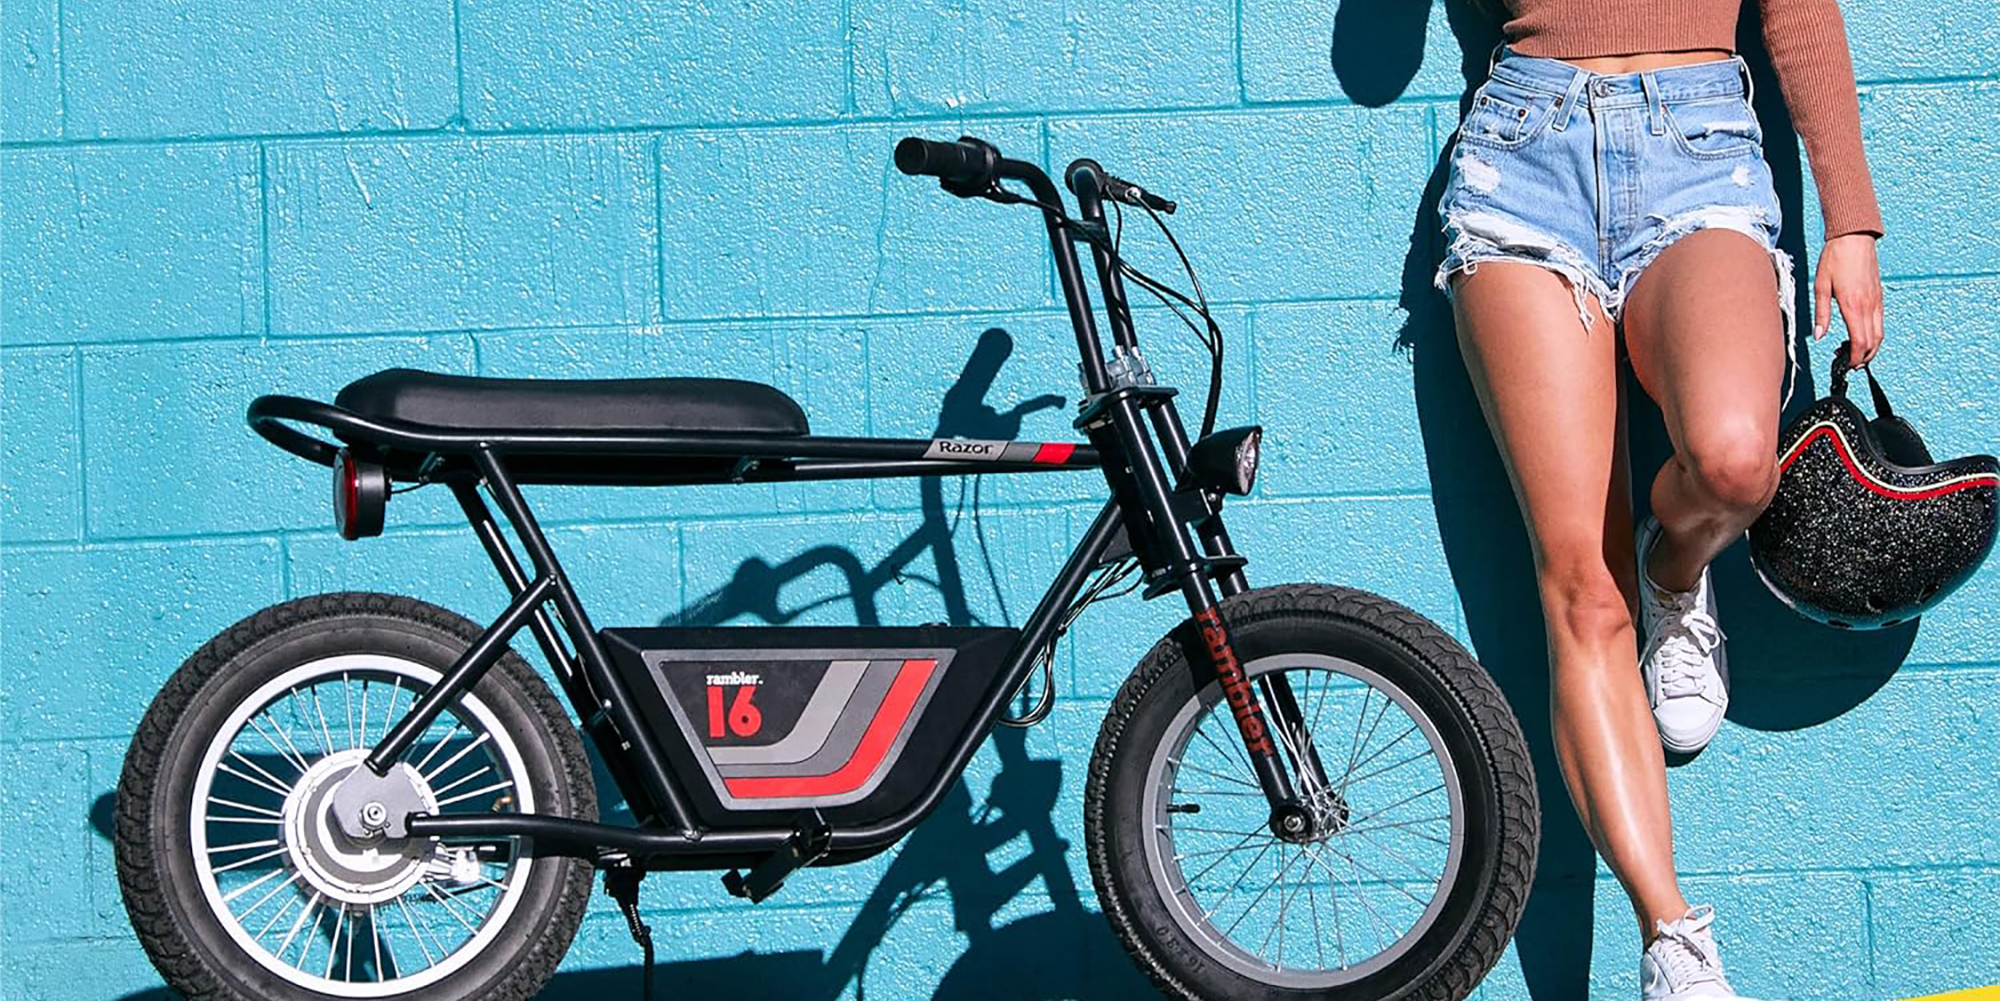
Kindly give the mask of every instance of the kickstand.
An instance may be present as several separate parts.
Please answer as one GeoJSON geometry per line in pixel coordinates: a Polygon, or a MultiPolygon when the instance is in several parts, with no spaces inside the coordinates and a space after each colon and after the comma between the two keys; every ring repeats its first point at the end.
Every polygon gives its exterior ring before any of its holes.
{"type": "Polygon", "coordinates": [[[607,870],[605,876],[605,891],[616,901],[628,923],[628,929],[633,939],[641,948],[643,957],[642,1001],[653,1001],[653,970],[654,950],[650,928],[641,917],[638,906],[639,888],[645,873],[643,869],[627,866],[607,870]]]}

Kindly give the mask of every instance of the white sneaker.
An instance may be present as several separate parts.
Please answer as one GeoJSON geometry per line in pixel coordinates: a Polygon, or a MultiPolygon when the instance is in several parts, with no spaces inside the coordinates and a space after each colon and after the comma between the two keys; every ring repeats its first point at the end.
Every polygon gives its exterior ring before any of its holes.
{"type": "Polygon", "coordinates": [[[1656,922],[1657,938],[1645,949],[1640,962],[1641,1001],[1747,1001],[1734,992],[1724,976],[1718,950],[1710,929],[1715,917],[1713,909],[1705,905],[1692,908],[1680,919],[1672,923],[1656,922]]]}
{"type": "Polygon", "coordinates": [[[1646,569],[1649,554],[1661,533],[1660,523],[1650,516],[1638,531],[1638,547],[1641,617],[1645,641],[1641,658],[1642,671],[1658,732],[1665,748],[1682,754],[1702,750],[1719,729],[1729,701],[1727,662],[1708,571],[1705,567],[1693,591],[1673,592],[1655,585],[1646,569]]]}

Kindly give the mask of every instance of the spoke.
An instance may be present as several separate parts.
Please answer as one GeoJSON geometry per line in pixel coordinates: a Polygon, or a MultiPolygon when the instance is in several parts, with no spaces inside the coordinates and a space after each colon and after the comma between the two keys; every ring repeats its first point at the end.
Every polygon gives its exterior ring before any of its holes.
{"type": "Polygon", "coordinates": [[[308,902],[306,909],[301,912],[299,918],[295,921],[275,952],[276,957],[282,960],[290,944],[311,915],[315,912],[321,899],[319,891],[315,890],[308,902]]]}
{"type": "Polygon", "coordinates": [[[244,810],[252,813],[274,818],[282,819],[282,813],[276,811],[249,805],[215,796],[209,796],[209,802],[244,810]]]}
{"type": "Polygon", "coordinates": [[[1263,836],[1275,840],[1275,836],[1264,830],[1243,831],[1178,825],[1155,825],[1159,829],[1168,830],[1176,832],[1180,831],[1249,837],[1263,836]]]}
{"type": "MultiPolygon", "coordinates": [[[[1366,750],[1372,742],[1373,737],[1388,709],[1394,702],[1385,694],[1382,706],[1377,712],[1375,718],[1366,735],[1356,749],[1356,755],[1366,750]]],[[[1352,757],[1340,785],[1339,794],[1344,797],[1354,770],[1358,765],[1352,757]]],[[[1375,692],[1371,685],[1369,690],[1371,695],[1375,692]]]]}
{"type": "Polygon", "coordinates": [[[206,850],[209,855],[232,851],[278,846],[281,842],[275,839],[266,840],[230,845],[210,847],[206,850]]]}
{"type": "Polygon", "coordinates": [[[285,849],[279,847],[255,856],[212,869],[212,875],[218,875],[222,873],[244,867],[283,854],[285,849]]]}
{"type": "Polygon", "coordinates": [[[514,784],[512,780],[503,780],[459,795],[437,801],[437,806],[441,809],[446,806],[467,800],[485,794],[512,787],[514,784]]]}
{"type": "Polygon", "coordinates": [[[484,774],[493,770],[489,764],[477,770],[459,778],[448,784],[432,791],[433,796],[440,796],[459,786],[475,779],[484,774]]]}
{"type": "MultiPolygon", "coordinates": [[[[1232,760],[1231,754],[1223,749],[1223,745],[1205,732],[1205,724],[1210,717],[1206,715],[1196,724],[1195,734],[1213,747],[1226,763],[1232,760]]],[[[1241,763],[1247,770],[1251,767],[1247,757],[1247,753],[1240,747],[1236,747],[1233,760],[1241,763]]]]}
{"type": "MultiPolygon", "coordinates": [[[[367,745],[368,723],[368,717],[369,679],[365,677],[362,680],[359,716],[360,729],[356,747],[367,745]]],[[[373,909],[371,904],[371,929],[373,920],[373,909]]]]}
{"type": "Polygon", "coordinates": [[[289,790],[290,784],[279,778],[238,752],[233,747],[228,751],[229,755],[271,782],[277,787],[287,789],[286,795],[289,796],[289,790]]]}
{"type": "Polygon", "coordinates": [[[346,726],[349,738],[349,749],[360,747],[358,733],[355,726],[354,710],[352,688],[348,672],[342,671],[341,680],[346,726]]]}
{"type": "Polygon", "coordinates": [[[1358,818],[1350,818],[1348,822],[1351,825],[1357,825],[1364,821],[1371,819],[1434,792],[1442,791],[1445,787],[1442,783],[1414,794],[1385,807],[1380,808],[1358,818]]]}
{"type": "MultiPolygon", "coordinates": [[[[387,979],[386,969],[383,962],[383,951],[377,918],[377,905],[371,902],[368,906],[368,917],[371,940],[373,947],[374,967],[377,983],[387,979]]],[[[365,680],[364,682],[364,721],[365,719],[365,680]]]]}
{"type": "MultiPolygon", "coordinates": [[[[325,968],[322,974],[323,978],[330,979],[333,968],[339,951],[336,947],[339,940],[341,931],[345,923],[346,909],[344,905],[336,905],[336,923],[331,937],[328,944],[328,954],[325,968]]],[[[351,936],[349,952],[351,958],[351,936]]]]}
{"type": "MultiPolygon", "coordinates": [[[[1300,856],[1291,856],[1281,865],[1273,879],[1246,907],[1242,914],[1221,933],[1226,939],[1241,922],[1247,918],[1278,883],[1282,881],[1284,875],[1289,869],[1291,865],[1300,856]]],[[[1259,953],[1261,958],[1261,947],[1259,953]]]]}
{"type": "MultiPolygon", "coordinates": [[[[1432,817],[1422,818],[1400,822],[1383,824],[1360,828],[1352,827],[1345,828],[1339,833],[1344,834],[1366,834],[1372,832],[1405,828],[1419,824],[1436,822],[1450,819],[1450,814],[1445,814],[1432,817]]],[[[1441,841],[1437,843],[1449,845],[1449,841],[1441,841]]],[[[1425,836],[1418,832],[1411,832],[1421,837],[1425,836]]]]}
{"type": "MultiPolygon", "coordinates": [[[[1323,949],[1323,933],[1317,907],[1316,890],[1317,884],[1308,878],[1305,884],[1313,927],[1313,938],[1317,960],[1320,969],[1326,969],[1326,964],[1323,949]]],[[[1346,966],[1344,955],[1341,959],[1341,968],[1346,966]]]]}
{"type": "Polygon", "coordinates": [[[230,892],[223,897],[222,901],[225,905],[272,878],[282,874],[285,870],[275,869],[270,872],[230,892]]]}
{"type": "MultiPolygon", "coordinates": [[[[436,961],[432,956],[428,945],[407,905],[405,898],[399,895],[395,899],[404,916],[414,938],[418,943],[425,956],[427,966],[435,965],[436,961]]],[[[399,967],[399,977],[401,972],[399,967]]]]}
{"type": "MultiPolygon", "coordinates": [[[[1364,834],[1364,839],[1388,856],[1435,886],[1439,881],[1439,876],[1429,876],[1426,869],[1417,865],[1374,838],[1364,834]]],[[[1423,906],[1428,906],[1428,901],[1422,901],[1423,906]]]]}
{"type": "Polygon", "coordinates": [[[1265,798],[1261,790],[1251,791],[1188,789],[1174,787],[1168,791],[1174,793],[1201,796],[1229,796],[1259,798],[1265,798]]]}
{"type": "Polygon", "coordinates": [[[395,719],[395,706],[402,691],[399,676],[391,675],[391,681],[393,687],[384,716],[384,735],[388,733],[395,719]]]}
{"type": "MultiPolygon", "coordinates": [[[[242,918],[246,918],[260,908],[266,902],[290,886],[302,877],[303,873],[296,871],[278,886],[265,894],[239,915],[235,915],[240,925],[242,918]]],[[[290,908],[289,902],[286,907],[280,909],[280,915],[290,908]]],[[[283,870],[274,870],[274,874],[278,872],[283,870]]]]}
{"type": "Polygon", "coordinates": [[[1205,769],[1182,760],[1177,761],[1169,757],[1169,761],[1178,769],[1183,768],[1203,774],[1210,777],[1242,785],[1249,788],[1256,789],[1261,793],[1261,788],[1256,783],[1205,769]]]}
{"type": "MultiPolygon", "coordinates": [[[[1362,889],[1357,873],[1351,881],[1359,901],[1368,915],[1372,938],[1377,954],[1383,948],[1380,928],[1388,923],[1383,921],[1368,900],[1362,889]]],[[[1333,879],[1335,885],[1332,898],[1337,908],[1337,894],[1340,877],[1311,848],[1307,846],[1307,854],[1315,862],[1333,879]]]]}
{"type": "Polygon", "coordinates": [[[242,824],[275,825],[282,823],[281,819],[253,817],[231,817],[210,815],[204,818],[207,823],[235,823],[242,824]]]}
{"type": "MultiPolygon", "coordinates": [[[[1315,703],[1312,723],[1310,728],[1312,732],[1319,732],[1319,724],[1321,715],[1333,689],[1333,680],[1330,676],[1321,678],[1320,691],[1315,703]]],[[[1312,672],[1323,675],[1329,675],[1333,672],[1312,672]]]]}
{"type": "MultiPolygon", "coordinates": [[[[300,902],[304,899],[295,896],[287,901],[252,937],[261,945],[262,937],[269,932],[271,928],[289,912],[294,904],[300,902]]],[[[251,912],[245,911],[246,916],[251,912]]]]}
{"type": "Polygon", "coordinates": [[[278,795],[281,799],[289,797],[289,790],[278,786],[271,785],[260,779],[232,768],[227,763],[217,762],[217,769],[278,795]]]}
{"type": "Polygon", "coordinates": [[[321,733],[327,753],[331,754],[335,752],[334,742],[331,734],[331,730],[324,711],[318,684],[313,684],[307,690],[312,694],[313,709],[321,729],[321,733]]]}
{"type": "Polygon", "coordinates": [[[1421,907],[1428,906],[1428,901],[1417,897],[1406,888],[1373,868],[1362,863],[1353,857],[1328,844],[1327,849],[1347,861],[1357,869],[1365,871],[1378,882],[1403,894],[1421,907]]]}
{"type": "Polygon", "coordinates": [[[450,740],[459,730],[463,729],[463,722],[456,717],[452,717],[453,725],[439,739],[425,756],[415,766],[416,771],[423,773],[426,765],[450,740]]]}
{"type": "Polygon", "coordinates": [[[438,892],[429,882],[423,884],[425,890],[442,905],[445,910],[467,930],[469,934],[476,934],[476,926],[466,921],[455,906],[451,904],[448,898],[438,892]]]}
{"type": "MultiPolygon", "coordinates": [[[[1353,767],[1357,769],[1364,767],[1394,747],[1419,729],[1414,723],[1394,740],[1380,748],[1353,767]]],[[[1355,777],[1349,780],[1349,785],[1356,784],[1366,779],[1389,771],[1412,759],[1408,759],[1378,771],[1355,777]]],[[[1431,753],[1428,747],[1416,757],[1422,757],[1431,753]]]]}
{"type": "Polygon", "coordinates": [[[491,738],[491,733],[481,733],[478,737],[445,761],[434,770],[423,775],[428,782],[449,769],[452,765],[483,744],[491,738]]]}
{"type": "Polygon", "coordinates": [[[264,712],[269,713],[273,729],[277,731],[279,739],[272,738],[255,716],[250,719],[250,724],[271,748],[287,759],[302,775],[309,769],[303,755],[293,744],[283,726],[278,720],[275,713],[270,713],[268,709],[264,712]]]}
{"type": "MultiPolygon", "coordinates": [[[[1279,909],[1277,918],[1272,931],[1268,932],[1258,951],[1260,958],[1264,947],[1270,944],[1273,933],[1275,933],[1278,946],[1274,965],[1282,969],[1284,960],[1284,938],[1285,918],[1294,887],[1288,886],[1280,890],[1279,909]]],[[[1275,878],[1281,880],[1284,872],[1299,856],[1295,855],[1291,857],[1275,878]]]]}
{"type": "Polygon", "coordinates": [[[1234,894],[1249,873],[1262,859],[1276,842],[1267,843],[1238,876],[1230,888],[1217,903],[1214,907],[1202,914],[1201,921],[1208,922],[1234,894]]]}
{"type": "MultiPolygon", "coordinates": [[[[1220,856],[1194,876],[1184,880],[1191,890],[1194,883],[1198,881],[1219,865],[1228,855],[1240,850],[1246,850],[1250,841],[1257,835],[1253,834],[1245,837],[1230,848],[1200,854],[1216,854],[1220,856]]],[[[1194,856],[1179,856],[1178,858],[1194,856]]]]}

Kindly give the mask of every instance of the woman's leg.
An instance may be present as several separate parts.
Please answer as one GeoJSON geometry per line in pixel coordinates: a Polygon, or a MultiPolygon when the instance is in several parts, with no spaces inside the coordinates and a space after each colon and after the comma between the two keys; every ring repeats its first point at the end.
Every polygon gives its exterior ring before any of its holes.
{"type": "Polygon", "coordinates": [[[1660,405],[1675,453],[1653,481],[1652,507],[1664,530],[1647,567],[1657,585],[1680,592],[1692,588],[1709,562],[1747,528],[1768,503],[1775,489],[1779,401],[1786,364],[1785,332],[1770,254],[1751,237],[1732,230],[1711,228],[1683,237],[1654,261],[1638,279],[1626,303],[1624,321],[1632,369],[1645,390],[1660,405]]]}
{"type": "Polygon", "coordinates": [[[1574,300],[1562,278],[1532,265],[1491,262],[1455,280],[1454,303],[1461,350],[1528,523],[1551,654],[1551,696],[1555,746],[1568,790],[1591,840],[1630,896],[1647,940],[1655,920],[1677,921],[1688,910],[1676,882],[1664,759],[1638,669],[1633,613],[1636,594],[1629,486],[1623,465],[1615,332],[1599,310],[1590,330],[1580,330],[1574,300]]]}

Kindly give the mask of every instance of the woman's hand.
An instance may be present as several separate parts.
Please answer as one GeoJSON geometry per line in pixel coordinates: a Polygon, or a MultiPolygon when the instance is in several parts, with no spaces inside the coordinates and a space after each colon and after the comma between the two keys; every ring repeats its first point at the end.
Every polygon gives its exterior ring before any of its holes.
{"type": "Polygon", "coordinates": [[[1849,337],[1851,363],[1855,366],[1865,365],[1878,353],[1884,337],[1884,317],[1883,294],[1876,252],[1876,237],[1868,233],[1851,233],[1828,240],[1820,256],[1814,284],[1815,298],[1815,339],[1823,337],[1830,326],[1832,301],[1837,301],[1849,337]]]}

